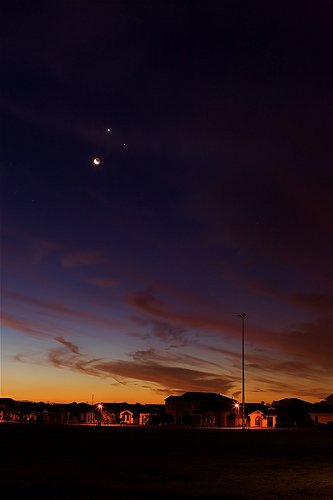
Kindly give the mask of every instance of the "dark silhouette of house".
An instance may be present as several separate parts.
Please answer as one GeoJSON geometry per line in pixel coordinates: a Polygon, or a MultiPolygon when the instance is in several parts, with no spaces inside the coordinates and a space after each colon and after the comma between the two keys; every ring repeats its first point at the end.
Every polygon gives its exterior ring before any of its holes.
{"type": "Polygon", "coordinates": [[[0,398],[0,420],[3,421],[12,421],[19,420],[19,418],[17,402],[11,398],[0,398]]]}
{"type": "Polygon", "coordinates": [[[329,395],[323,400],[317,403],[313,404],[313,405],[309,413],[312,421],[315,426],[324,426],[333,427],[333,394],[329,395]]]}
{"type": "Polygon", "coordinates": [[[68,404],[62,403],[37,403],[35,410],[37,414],[37,421],[42,423],[61,424],[75,425],[86,424],[95,424],[95,412],[93,407],[87,403],[79,403],[73,402],[68,404]]]}
{"type": "Polygon", "coordinates": [[[17,401],[10,398],[0,398],[0,421],[23,422],[32,422],[52,424],[80,425],[115,424],[150,425],[161,425],[169,422],[165,416],[165,405],[161,404],[152,405],[154,404],[143,405],[139,403],[134,404],[130,404],[126,402],[120,403],[100,403],[96,405],[92,405],[82,402],[78,403],[74,402],[66,404],[64,403],[52,403],[21,401],[17,401]]]}
{"type": "Polygon", "coordinates": [[[180,396],[170,396],[165,399],[165,405],[166,413],[172,416],[175,425],[186,426],[209,427],[227,427],[235,425],[235,400],[226,396],[216,393],[194,392],[186,392],[180,396]]]}
{"type": "MultiPolygon", "coordinates": [[[[76,425],[95,425],[99,424],[108,425],[116,424],[121,425],[166,425],[206,427],[241,427],[242,409],[235,399],[217,393],[201,392],[186,392],[179,396],[170,396],[165,399],[165,404],[131,404],[126,402],[118,403],[101,403],[97,405],[91,405],[87,403],[72,403],[66,404],[23,401],[17,401],[10,398],[0,398],[0,421],[22,422],[76,425]]],[[[246,427],[256,427],[260,428],[269,427],[283,428],[294,427],[333,426],[333,393],[321,401],[315,404],[296,398],[285,398],[274,402],[270,405],[262,403],[245,403],[245,409],[246,427]]]]}
{"type": "Polygon", "coordinates": [[[16,401],[9,398],[0,398],[0,420],[4,421],[27,422],[47,423],[58,424],[91,424],[95,423],[95,410],[90,404],[73,402],[73,403],[65,404],[23,401],[16,401]]]}
{"type": "Polygon", "coordinates": [[[276,412],[277,416],[277,423],[276,427],[285,428],[283,427],[290,428],[294,427],[296,428],[307,427],[311,426],[311,420],[309,412],[312,407],[312,403],[296,398],[285,398],[280,400],[272,402],[272,406],[276,412]]]}

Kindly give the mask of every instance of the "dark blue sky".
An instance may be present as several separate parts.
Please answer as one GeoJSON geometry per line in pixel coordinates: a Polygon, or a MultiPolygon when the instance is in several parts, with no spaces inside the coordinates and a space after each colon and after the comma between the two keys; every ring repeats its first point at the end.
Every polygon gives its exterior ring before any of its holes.
{"type": "Polygon", "coordinates": [[[332,392],[333,323],[332,304],[332,141],[333,75],[331,67],[333,7],[329,1],[276,2],[200,1],[85,1],[7,2],[2,7],[4,23],[1,35],[1,95],[2,387],[3,395],[24,399],[87,400],[93,392],[102,400],[160,401],[169,394],[189,390],[207,390],[240,397],[240,312],[246,312],[247,391],[249,400],[274,400],[287,395],[317,401],[332,392]],[[94,156],[102,159],[98,168],[92,165],[94,156]]]}

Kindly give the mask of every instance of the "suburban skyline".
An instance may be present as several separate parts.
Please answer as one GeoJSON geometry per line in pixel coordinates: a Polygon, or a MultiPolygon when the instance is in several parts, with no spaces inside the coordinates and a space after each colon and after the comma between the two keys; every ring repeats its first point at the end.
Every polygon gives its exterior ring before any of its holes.
{"type": "Polygon", "coordinates": [[[83,1],[77,2],[34,2],[7,5],[2,40],[1,125],[1,396],[19,400],[67,402],[86,401],[115,401],[162,403],[168,395],[192,391],[217,392],[241,401],[241,313],[245,313],[245,402],[272,401],[291,396],[315,403],[333,392],[333,265],[332,89],[331,59],[333,8],[327,1],[271,5],[266,2],[192,1],[83,1]]]}

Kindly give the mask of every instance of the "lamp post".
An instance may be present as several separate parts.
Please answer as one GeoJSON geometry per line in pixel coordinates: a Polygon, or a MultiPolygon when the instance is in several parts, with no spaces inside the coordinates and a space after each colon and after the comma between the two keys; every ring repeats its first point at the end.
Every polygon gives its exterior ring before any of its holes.
{"type": "Polygon", "coordinates": [[[234,407],[236,410],[236,425],[238,428],[239,424],[239,406],[240,406],[238,402],[237,401],[234,405],[234,407]]]}
{"type": "Polygon", "coordinates": [[[238,315],[241,319],[242,337],[242,429],[246,428],[245,427],[245,381],[244,356],[244,323],[246,315],[247,314],[243,313],[238,315]]]}
{"type": "Polygon", "coordinates": [[[97,415],[98,421],[98,426],[102,425],[101,424],[102,418],[102,410],[103,406],[100,402],[97,406],[98,412],[98,417],[97,415]]]}

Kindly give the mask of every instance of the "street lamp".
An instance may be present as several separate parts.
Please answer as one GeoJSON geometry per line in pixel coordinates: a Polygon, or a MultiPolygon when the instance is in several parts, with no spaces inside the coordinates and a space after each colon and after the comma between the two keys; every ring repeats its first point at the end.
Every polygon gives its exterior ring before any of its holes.
{"type": "Polygon", "coordinates": [[[103,406],[100,402],[97,406],[98,412],[98,417],[97,415],[98,421],[98,423],[99,427],[101,425],[102,415],[102,410],[103,406]]]}
{"type": "Polygon", "coordinates": [[[234,405],[234,407],[236,410],[237,419],[236,420],[236,425],[238,428],[239,422],[239,406],[240,406],[238,402],[237,401],[234,405]]]}
{"type": "Polygon", "coordinates": [[[242,313],[238,315],[241,319],[242,335],[242,427],[244,430],[245,426],[245,381],[244,360],[244,323],[246,315],[245,313],[242,313]]]}

